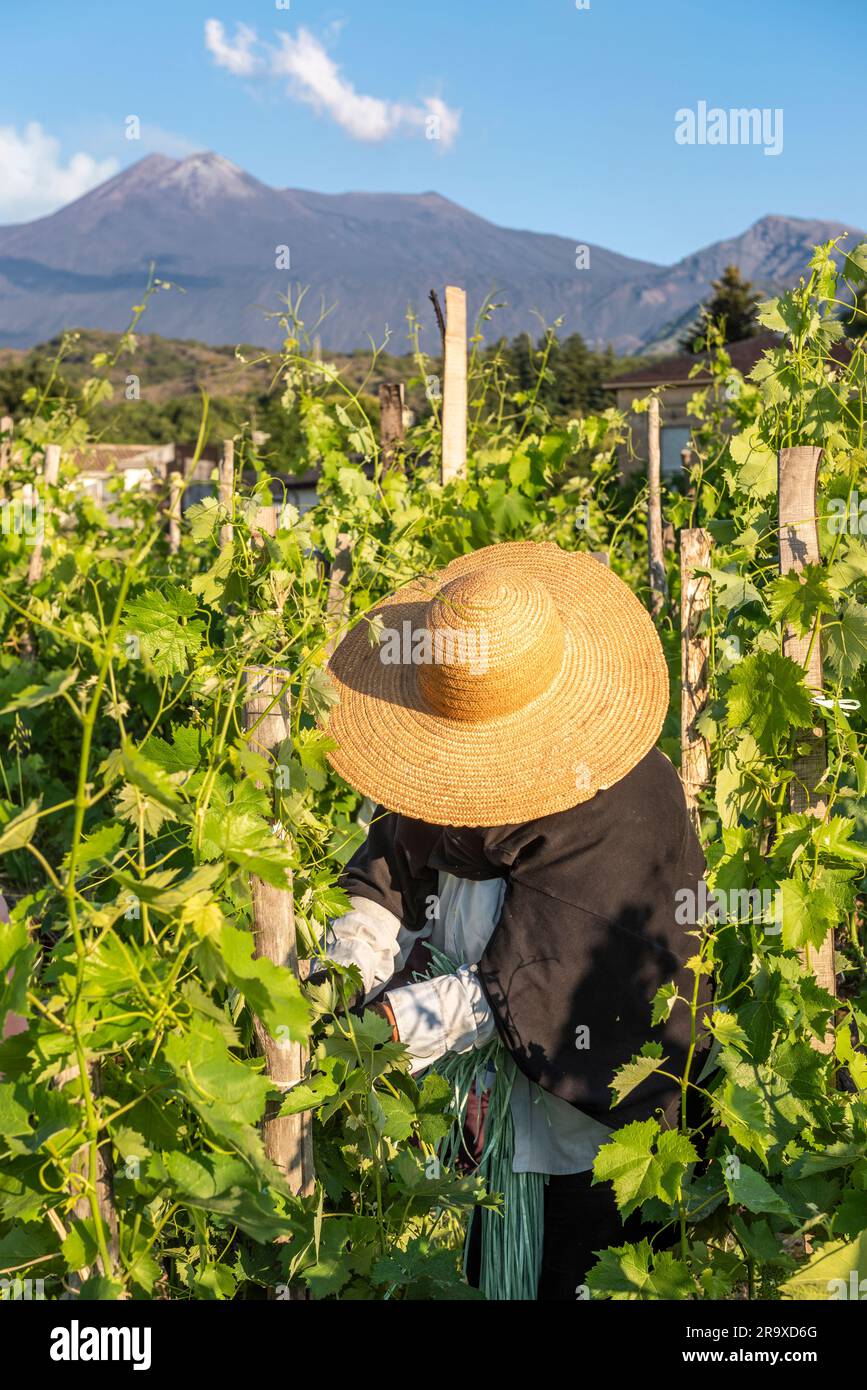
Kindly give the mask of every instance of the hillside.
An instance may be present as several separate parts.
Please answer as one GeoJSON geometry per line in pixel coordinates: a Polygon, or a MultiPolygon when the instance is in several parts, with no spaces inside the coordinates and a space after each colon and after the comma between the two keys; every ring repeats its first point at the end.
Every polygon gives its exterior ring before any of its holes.
{"type": "Polygon", "coordinates": [[[347,352],[381,340],[388,325],[391,351],[407,351],[406,311],[411,305],[420,319],[428,348],[436,345],[436,330],[427,292],[448,282],[465,285],[473,315],[491,292],[506,303],[496,319],[496,332],[509,336],[537,328],[536,310],[549,321],[562,317],[564,335],[580,332],[590,344],[629,353],[663,346],[706,296],[711,281],[732,260],[763,289],[772,290],[800,275],[814,243],[840,234],[845,224],[768,215],[741,235],[717,242],[668,267],[636,260],[590,244],[588,268],[575,268],[580,228],[570,238],[499,227],[433,192],[417,194],[323,193],[269,187],[216,154],[205,153],[178,160],[153,154],[58,212],[25,225],[0,228],[0,346],[29,347],[72,325],[117,331],[124,327],[154,263],[158,274],[182,287],[158,294],[148,309],[147,328],[161,335],[215,345],[245,341],[276,345],[282,332],[273,316],[292,285],[310,286],[305,305],[309,321],[330,308],[318,331],[325,350],[347,352]],[[289,269],[275,268],[279,247],[288,248],[289,269]]]}

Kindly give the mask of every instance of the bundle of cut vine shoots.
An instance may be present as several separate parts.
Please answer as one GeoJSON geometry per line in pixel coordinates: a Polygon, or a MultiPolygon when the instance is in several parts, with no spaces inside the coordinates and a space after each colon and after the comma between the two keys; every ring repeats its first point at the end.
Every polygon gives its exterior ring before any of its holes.
{"type": "MultiPolygon", "coordinates": [[[[484,1123],[482,1151],[477,1170],[489,1192],[503,1194],[502,1208],[478,1208],[473,1219],[481,1222],[480,1288],[488,1300],[535,1300],[541,1264],[543,1234],[544,1178],[540,1173],[513,1172],[514,1133],[510,1101],[516,1065],[498,1037],[481,1048],[448,1055],[435,1064],[435,1069],[452,1086],[455,1121],[450,1132],[441,1143],[438,1156],[445,1166],[453,1167],[465,1145],[464,1132],[468,1106],[473,1096],[489,1095],[484,1123]]],[[[428,946],[434,964],[428,975],[455,973],[456,966],[442,952],[428,946]]],[[[470,1243],[468,1237],[465,1248],[465,1268],[470,1243]]]]}

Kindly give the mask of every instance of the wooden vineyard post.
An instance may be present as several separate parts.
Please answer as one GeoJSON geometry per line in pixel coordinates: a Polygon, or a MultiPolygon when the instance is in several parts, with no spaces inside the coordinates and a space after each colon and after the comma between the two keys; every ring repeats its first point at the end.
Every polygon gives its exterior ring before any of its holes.
{"type": "Polygon", "coordinates": [[[381,383],[379,390],[380,412],[380,438],[383,471],[394,467],[398,448],[404,437],[404,410],[405,388],[402,382],[396,383],[381,383]]]}
{"type": "MultiPolygon", "coordinates": [[[[56,487],[59,477],[61,451],[58,445],[51,444],[45,446],[42,490],[29,488],[27,501],[31,503],[36,497],[36,533],[31,552],[28,568],[28,585],[30,589],[42,580],[44,569],[44,546],[45,504],[47,500],[47,491],[49,487],[56,487]]],[[[36,653],[36,642],[32,628],[28,627],[23,636],[20,651],[22,659],[32,661],[36,653]]]]}
{"type": "MultiPolygon", "coordinates": [[[[44,487],[42,501],[44,507],[48,488],[56,487],[59,477],[61,451],[58,445],[50,444],[45,446],[43,477],[44,487]]],[[[35,541],[32,548],[28,570],[28,583],[31,587],[41,580],[44,568],[44,515],[38,527],[35,541]]]]}
{"type": "Polygon", "coordinates": [[[272,503],[258,508],[256,515],[254,529],[254,536],[261,545],[263,536],[275,537],[278,529],[278,508],[276,504],[272,503]]]}
{"type": "Polygon", "coordinates": [[[465,476],[467,443],[467,311],[465,290],[450,285],[446,290],[446,300],[442,414],[442,457],[441,480],[444,484],[455,478],[465,476]]]}
{"type": "Polygon", "coordinates": [[[659,618],[668,600],[668,589],[665,569],[661,504],[661,463],[659,402],[657,397],[652,397],[649,402],[648,419],[648,554],[649,564],[650,610],[654,620],[659,618]]]}
{"type": "MultiPolygon", "coordinates": [[[[102,1143],[97,1147],[96,1164],[96,1192],[98,1209],[106,1232],[108,1251],[112,1264],[116,1265],[120,1255],[117,1213],[114,1196],[114,1172],[110,1144],[102,1143]]],[[[81,1176],[82,1184],[89,1182],[90,1162],[89,1144],[85,1144],[75,1154],[70,1163],[71,1171],[81,1176]]],[[[92,1096],[97,1102],[102,1092],[102,1078],[100,1062],[95,1060],[86,1065],[92,1096]]],[[[85,1191],[75,1201],[73,1212],[76,1219],[86,1223],[92,1221],[91,1203],[85,1191]]],[[[55,1078],[55,1086],[60,1086],[79,1076],[79,1069],[75,1065],[55,1078]]],[[[91,1273],[91,1268],[83,1268],[70,1280],[75,1286],[84,1283],[91,1273]]],[[[110,1278],[113,1271],[102,1269],[102,1259],[97,1256],[97,1262],[105,1277],[110,1278]]]]}
{"type": "MultiPolygon", "coordinates": [[[[822,450],[813,446],[799,446],[780,450],[778,457],[780,573],[801,572],[807,564],[821,562],[817,518],[817,479],[822,450]]],[[[810,749],[794,760],[794,777],[790,785],[790,804],[792,811],[823,817],[827,805],[816,789],[823,780],[827,765],[824,731],[817,719],[815,726],[805,732],[801,742],[810,749]]],[[[821,634],[813,632],[801,638],[791,624],[784,634],[784,653],[798,664],[805,667],[805,684],[812,693],[821,694],[823,682],[821,634]]],[[[836,971],[833,933],[829,932],[819,951],[806,947],[802,955],[806,967],[814,972],[818,985],[836,997],[836,971]]],[[[834,1031],[829,1031],[820,1050],[831,1051],[834,1041],[834,1031]]]]}
{"type": "Polygon", "coordinates": [[[326,605],[327,626],[330,631],[325,653],[330,657],[339,641],[348,616],[348,597],[347,582],[351,566],[351,538],[348,532],[340,532],[337,537],[335,557],[331,567],[326,605]]]}
{"type": "Polygon", "coordinates": [[[170,496],[169,501],[169,549],[171,554],[178,554],[180,547],[182,511],[182,498],[185,485],[184,475],[177,471],[172,471],[169,475],[170,496]]]}
{"type": "MultiPolygon", "coordinates": [[[[222,452],[219,464],[219,502],[230,518],[233,514],[234,475],[234,443],[231,439],[223,442],[222,452]]],[[[220,548],[224,549],[232,544],[233,536],[233,528],[230,519],[221,525],[220,534],[220,548]]]]}
{"type": "Polygon", "coordinates": [[[0,500],[5,495],[3,475],[8,467],[10,462],[12,449],[12,437],[14,426],[14,422],[11,416],[3,416],[0,420],[0,500]]]}
{"type": "MultiPolygon", "coordinates": [[[[272,757],[289,734],[288,684],[290,676],[287,670],[250,666],[246,674],[245,729],[251,731],[249,745],[253,751],[272,757]]],[[[252,880],[254,955],[266,958],[299,976],[291,876],[287,876],[287,888],[277,888],[253,875],[252,880]]],[[[312,1193],[314,1182],[311,1112],[280,1117],[280,1097],[268,1107],[263,1125],[263,1141],[267,1155],[284,1176],[293,1193],[303,1196],[312,1193]]],[[[308,1058],[307,1044],[293,1041],[278,1041],[271,1036],[260,1019],[254,1015],[254,1028],[258,1044],[264,1057],[266,1073],[282,1091],[303,1078],[308,1058]]]]}
{"type": "Polygon", "coordinates": [[[680,612],[681,632],[681,777],[690,814],[697,832],[699,828],[699,797],[710,781],[710,750],[708,741],[696,730],[695,723],[705,707],[708,695],[709,633],[700,631],[702,616],[710,607],[710,577],[696,574],[696,570],[709,568],[711,561],[711,541],[709,532],[703,528],[683,529],[680,534],[681,596],[680,612]]]}

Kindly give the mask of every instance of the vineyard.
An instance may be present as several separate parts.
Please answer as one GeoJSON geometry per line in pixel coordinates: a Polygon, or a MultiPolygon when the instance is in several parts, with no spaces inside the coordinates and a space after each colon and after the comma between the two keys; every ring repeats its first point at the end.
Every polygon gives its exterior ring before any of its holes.
{"type": "MultiPolygon", "coordinates": [[[[707,343],[712,382],[696,390],[691,462],[682,479],[619,475],[632,445],[627,420],[613,409],[554,424],[543,402],[555,332],[535,355],[536,389],[517,388],[504,361],[472,337],[467,359],[467,456],[454,468],[454,415],[442,421],[436,365],[417,351],[417,387],[429,389],[431,417],[389,435],[374,427],[359,389],[310,351],[296,315],[286,312],[284,349],[269,365],[320,479],[317,504],[302,514],[276,496],[261,446],[241,430],[207,496],[182,510],[183,476],[151,490],[117,487],[103,507],[78,487],[72,455],[91,439],[91,414],[111,395],[106,376],[135,353],[135,323],[112,359],[97,355],[80,403],[34,388],[3,451],[0,609],[0,886],[9,916],[0,926],[0,1280],[38,1281],[47,1299],[230,1300],[241,1299],[442,1300],[482,1298],[463,1276],[463,1235],[474,1208],[501,1211],[503,1196],[452,1156],[452,1086],[434,1067],[417,1080],[383,1017],[347,1007],[359,984],[351,968],[319,974],[326,924],[348,908],[339,873],[363,838],[372,809],[330,769],[328,658],[341,634],[398,586],[495,541],[534,540],[592,553],[628,583],[654,615],[669,665],[672,702],[660,746],[680,771],[708,862],[708,900],[680,905],[694,941],[692,993],[659,992],[653,1022],[684,1010],[693,1020],[679,1129],[652,1118],[616,1128],[595,1161],[595,1181],[612,1186],[620,1213],[656,1223],[660,1235],[601,1251],[582,1296],[597,1300],[856,1299],[867,1275],[867,960],[859,889],[866,862],[867,584],[867,351],[845,306],[867,282],[867,247],[819,247],[799,286],[761,307],[761,324],[780,337],[746,380],[734,370],[719,334],[707,343]],[[699,1004],[703,978],[712,984],[712,1008],[699,1004]]],[[[653,1043],[611,1078],[613,1109],[668,1060],[653,1043]]]]}

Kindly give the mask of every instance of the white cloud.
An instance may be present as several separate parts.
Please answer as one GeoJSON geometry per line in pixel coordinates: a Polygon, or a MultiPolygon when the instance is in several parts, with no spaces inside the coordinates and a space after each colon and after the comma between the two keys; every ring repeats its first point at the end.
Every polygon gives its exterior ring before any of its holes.
{"type": "Polygon", "coordinates": [[[59,141],[46,133],[38,122],[29,122],[21,135],[15,126],[0,126],[0,218],[7,222],[24,221],[49,213],[81,196],[116,173],[119,162],[113,158],[98,160],[83,152],[74,153],[65,165],[61,161],[59,141]]]}
{"type": "Polygon", "coordinates": [[[427,117],[431,116],[436,118],[439,128],[439,138],[443,146],[447,148],[452,144],[458,135],[460,124],[460,112],[447,106],[440,98],[430,97],[425,100],[426,113],[425,118],[425,124],[427,128],[427,117]]]}
{"type": "Polygon", "coordinates": [[[234,41],[228,40],[223,24],[219,20],[211,18],[205,22],[205,45],[214,58],[216,63],[238,76],[252,76],[258,65],[256,57],[252,50],[257,38],[255,30],[243,23],[236,24],[234,41]]]}
{"type": "Polygon", "coordinates": [[[288,79],[290,95],[328,116],[354,139],[372,143],[379,142],[400,133],[422,134],[446,148],[454,142],[459,130],[460,114],[437,97],[428,97],[416,104],[397,102],[359,92],[343,74],[320,40],[302,26],[294,36],[281,33],[276,47],[260,42],[255,31],[245,25],[237,25],[234,42],[228,42],[221,21],[210,19],[205,24],[205,43],[217,63],[242,77],[266,69],[273,77],[288,79]]]}
{"type": "Polygon", "coordinates": [[[203,142],[194,140],[188,137],[155,124],[145,118],[141,125],[141,145],[130,145],[137,152],[148,153],[155,152],[178,158],[184,158],[203,149],[203,142]]]}
{"type": "Polygon", "coordinates": [[[359,93],[351,82],[342,76],[339,68],[320,42],[307,30],[301,27],[295,37],[280,34],[280,46],[272,55],[271,67],[275,75],[289,77],[296,95],[319,111],[324,111],[340,126],[356,139],[371,142],[381,141],[402,130],[438,130],[436,137],[445,145],[451,144],[457,133],[460,117],[437,98],[428,98],[418,107],[359,93]]]}

